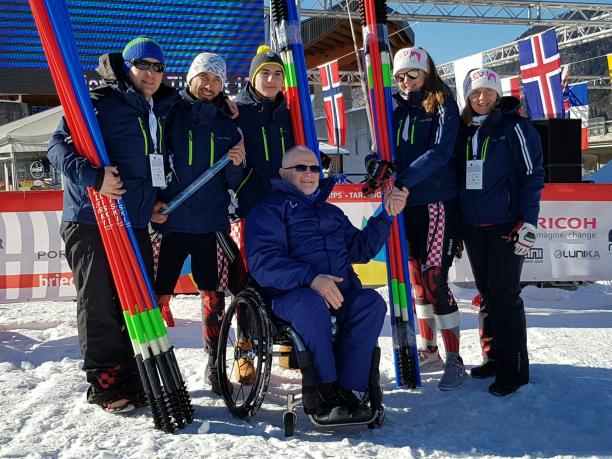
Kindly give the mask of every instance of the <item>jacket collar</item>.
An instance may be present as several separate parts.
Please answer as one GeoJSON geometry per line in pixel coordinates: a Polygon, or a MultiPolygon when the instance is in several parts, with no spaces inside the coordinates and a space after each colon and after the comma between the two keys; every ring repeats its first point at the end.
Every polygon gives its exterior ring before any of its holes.
{"type": "Polygon", "coordinates": [[[289,182],[279,178],[271,180],[272,190],[274,191],[278,191],[286,195],[289,195],[311,205],[317,205],[325,202],[328,198],[335,184],[335,178],[329,177],[320,180],[319,188],[318,189],[319,193],[313,201],[309,200],[306,195],[289,182]]]}
{"type": "Polygon", "coordinates": [[[274,101],[262,98],[252,85],[249,81],[236,97],[235,101],[237,105],[249,106],[253,107],[260,112],[268,112],[274,115],[280,110],[286,109],[286,101],[282,92],[279,93],[274,101]]]}
{"type": "Polygon", "coordinates": [[[512,96],[506,96],[502,97],[499,105],[493,110],[482,124],[481,127],[485,132],[490,130],[497,125],[502,122],[503,118],[512,117],[522,118],[519,112],[520,108],[520,101],[516,98],[512,96]]]}
{"type": "Polygon", "coordinates": [[[393,94],[393,98],[397,101],[398,105],[410,108],[418,108],[422,106],[423,98],[423,91],[411,91],[406,98],[400,91],[393,94]]]}

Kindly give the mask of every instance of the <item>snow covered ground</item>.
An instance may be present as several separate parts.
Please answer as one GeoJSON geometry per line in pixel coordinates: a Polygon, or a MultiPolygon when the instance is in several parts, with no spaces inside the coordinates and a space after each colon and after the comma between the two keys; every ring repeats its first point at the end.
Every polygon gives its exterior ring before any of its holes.
{"type": "MultiPolygon", "coordinates": [[[[303,458],[346,457],[532,457],[571,456],[612,457],[612,283],[604,282],[578,288],[576,292],[528,287],[523,291],[528,317],[528,334],[531,365],[531,383],[513,395],[501,399],[487,394],[489,381],[467,379],[462,389],[447,393],[436,390],[440,373],[424,376],[422,389],[414,391],[394,389],[390,331],[387,321],[380,340],[383,351],[381,374],[387,409],[387,424],[381,429],[315,430],[303,415],[298,417],[298,435],[286,441],[282,428],[284,394],[300,387],[296,373],[275,368],[262,410],[249,422],[232,418],[219,398],[215,397],[203,383],[204,355],[201,344],[198,298],[180,295],[171,303],[178,326],[169,332],[196,409],[196,420],[187,428],[171,436],[154,429],[146,408],[121,416],[108,414],[84,401],[86,389],[77,342],[75,302],[0,304],[0,457],[59,458],[282,457],[303,458]]],[[[462,311],[462,354],[468,367],[479,364],[476,311],[469,303],[476,291],[453,287],[462,311]]]]}

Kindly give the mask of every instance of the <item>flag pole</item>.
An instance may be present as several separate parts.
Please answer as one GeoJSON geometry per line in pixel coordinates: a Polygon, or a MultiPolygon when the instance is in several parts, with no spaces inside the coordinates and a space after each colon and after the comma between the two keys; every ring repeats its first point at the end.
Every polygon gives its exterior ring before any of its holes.
{"type": "Polygon", "coordinates": [[[376,141],[374,130],[372,123],[371,112],[369,104],[369,100],[368,93],[365,82],[366,75],[364,75],[361,63],[360,55],[359,51],[357,47],[356,39],[349,2],[351,0],[346,0],[345,2],[347,10],[352,37],[354,47],[354,51],[358,69],[358,71],[361,76],[361,87],[364,100],[369,129],[372,141],[375,145],[376,141]]]}

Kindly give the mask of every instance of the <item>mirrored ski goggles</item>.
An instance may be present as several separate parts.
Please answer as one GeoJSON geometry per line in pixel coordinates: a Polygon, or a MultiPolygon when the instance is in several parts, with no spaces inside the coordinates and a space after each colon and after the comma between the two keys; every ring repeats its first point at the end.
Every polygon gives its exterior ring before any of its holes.
{"type": "Polygon", "coordinates": [[[287,167],[282,168],[285,169],[293,169],[298,172],[303,173],[308,171],[312,173],[319,173],[320,171],[320,166],[318,165],[310,165],[298,164],[298,165],[287,167]]]}
{"type": "Polygon", "coordinates": [[[406,77],[409,79],[413,80],[418,78],[420,73],[419,69],[412,69],[405,72],[395,74],[395,78],[397,82],[403,82],[406,77]]]}
{"type": "Polygon", "coordinates": [[[151,70],[157,73],[163,73],[165,70],[165,66],[163,63],[155,62],[151,62],[144,59],[135,59],[129,62],[138,69],[144,71],[151,70]]]}

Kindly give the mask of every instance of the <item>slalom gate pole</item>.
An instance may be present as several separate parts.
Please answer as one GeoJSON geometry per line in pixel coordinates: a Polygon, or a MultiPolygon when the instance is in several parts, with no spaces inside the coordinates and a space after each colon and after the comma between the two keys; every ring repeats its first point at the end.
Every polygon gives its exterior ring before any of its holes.
{"type": "Polygon", "coordinates": [[[271,31],[274,35],[278,52],[285,64],[285,78],[286,96],[291,118],[293,134],[296,145],[305,145],[313,151],[321,164],[320,155],[308,82],[304,52],[301,35],[299,17],[295,0],[271,0],[270,5],[273,26],[271,31]]]}
{"type": "Polygon", "coordinates": [[[159,213],[163,215],[168,215],[172,212],[186,200],[210,180],[221,170],[231,162],[227,153],[219,159],[212,167],[208,169],[198,177],[189,185],[184,189],[174,198],[168,203],[168,208],[161,210],[159,213]]]}
{"type": "MultiPolygon", "coordinates": [[[[182,427],[193,420],[193,408],[166,332],[138,246],[122,200],[114,201],[89,188],[89,194],[118,294],[145,392],[151,408],[156,428],[169,432],[182,427]]],[[[97,167],[110,165],[109,160],[95,116],[79,60],[65,2],[61,0],[30,0],[30,4],[56,88],[65,112],[66,119],[77,151],[97,167]]]]}
{"type": "MultiPolygon", "coordinates": [[[[393,162],[395,158],[394,146],[392,142],[391,60],[386,19],[387,9],[386,0],[359,0],[359,7],[363,29],[366,69],[372,117],[378,154],[380,159],[393,162]]],[[[403,215],[399,213],[392,226],[390,238],[386,248],[392,335],[397,387],[416,387],[421,385],[418,363],[414,318],[408,267],[403,215]]]]}

